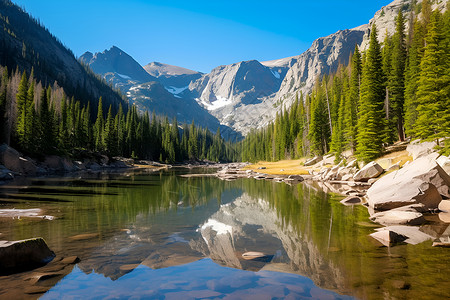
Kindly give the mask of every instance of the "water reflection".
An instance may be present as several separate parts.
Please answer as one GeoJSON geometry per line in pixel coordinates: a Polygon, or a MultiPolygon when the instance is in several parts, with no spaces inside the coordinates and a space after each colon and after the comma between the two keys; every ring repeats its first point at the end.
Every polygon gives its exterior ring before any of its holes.
{"type": "MultiPolygon", "coordinates": [[[[314,286],[363,299],[396,298],[440,298],[448,296],[448,291],[441,287],[450,281],[448,249],[431,248],[431,242],[414,245],[402,245],[391,248],[381,247],[368,236],[376,225],[368,221],[368,212],[363,206],[347,207],[340,204],[339,199],[305,184],[291,186],[281,183],[243,179],[231,182],[210,178],[184,178],[176,176],[186,171],[174,170],[155,174],[93,174],[79,178],[47,178],[0,187],[1,198],[7,202],[14,199],[16,208],[44,207],[46,214],[58,216],[57,220],[0,220],[1,239],[16,240],[42,235],[58,256],[76,255],[82,259],[74,270],[48,292],[44,297],[57,299],[61,295],[106,297],[123,297],[134,294],[159,298],[164,294],[175,297],[181,292],[190,291],[192,297],[222,297],[232,294],[235,298],[261,293],[268,297],[292,297],[296,298],[341,297],[337,294],[321,290],[314,286]],[[245,260],[241,254],[249,251],[263,252],[267,258],[260,260],[245,260]],[[240,280],[248,284],[236,285],[240,280]]],[[[18,277],[0,278],[0,286],[6,286],[9,280],[19,281],[18,277]]],[[[5,204],[6,209],[13,204],[5,204]]]]}

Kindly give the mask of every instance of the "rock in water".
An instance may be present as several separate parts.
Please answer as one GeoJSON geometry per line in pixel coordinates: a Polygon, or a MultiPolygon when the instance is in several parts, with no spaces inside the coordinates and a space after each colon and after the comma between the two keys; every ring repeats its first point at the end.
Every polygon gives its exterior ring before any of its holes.
{"type": "Polygon", "coordinates": [[[381,212],[373,214],[370,218],[373,222],[379,223],[383,225],[419,225],[425,222],[425,220],[422,214],[418,212],[407,211],[395,210],[388,210],[390,211],[381,212]]]}
{"type": "Polygon", "coordinates": [[[247,252],[242,254],[242,257],[246,260],[251,260],[268,262],[272,260],[273,256],[274,255],[267,255],[261,252],[254,252],[250,251],[252,252],[247,252]]]}
{"type": "Polygon", "coordinates": [[[383,230],[370,234],[370,235],[381,243],[386,246],[389,246],[396,243],[400,243],[406,240],[407,238],[406,236],[402,235],[390,230],[383,230]]]}
{"type": "Polygon", "coordinates": [[[411,226],[391,226],[387,227],[376,229],[376,233],[370,235],[375,238],[387,246],[384,242],[394,243],[399,242],[403,242],[414,245],[424,242],[433,238],[433,237],[421,231],[420,231],[419,227],[411,226]],[[389,239],[386,238],[389,237],[389,239]]]}
{"type": "Polygon", "coordinates": [[[342,203],[342,204],[350,206],[351,205],[361,204],[362,202],[361,198],[357,196],[349,196],[339,202],[342,203]]]}
{"type": "Polygon", "coordinates": [[[49,249],[43,238],[35,238],[26,240],[7,242],[9,241],[0,241],[0,274],[10,274],[39,267],[46,264],[52,260],[55,256],[54,252],[49,249]]]}
{"type": "Polygon", "coordinates": [[[366,181],[372,178],[375,178],[382,174],[384,170],[379,164],[373,161],[371,162],[365,166],[352,177],[356,181],[366,181]]]}
{"type": "Polygon", "coordinates": [[[427,209],[436,209],[442,199],[441,195],[450,199],[450,177],[436,162],[436,158],[440,155],[436,153],[429,154],[431,155],[421,157],[399,170],[391,173],[379,179],[367,192],[368,205],[376,210],[386,210],[417,203],[423,203],[427,209]]]}

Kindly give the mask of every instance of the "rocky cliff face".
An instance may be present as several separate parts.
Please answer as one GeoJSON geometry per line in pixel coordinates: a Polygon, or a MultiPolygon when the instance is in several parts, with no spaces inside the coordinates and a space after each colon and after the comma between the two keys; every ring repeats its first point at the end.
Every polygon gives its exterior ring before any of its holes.
{"type": "MultiPolygon", "coordinates": [[[[386,32],[389,36],[395,33],[395,21],[399,10],[403,10],[402,11],[405,17],[408,21],[406,22],[405,27],[407,32],[410,25],[409,19],[416,17],[415,13],[415,8],[412,0],[394,0],[393,2],[383,7],[375,13],[374,17],[370,20],[368,25],[366,27],[366,33],[360,47],[361,47],[362,51],[368,49],[370,32],[369,31],[373,24],[375,24],[377,28],[378,32],[378,38],[379,42],[383,42],[386,36],[386,32]]],[[[448,0],[437,0],[432,2],[432,10],[437,9],[441,11],[445,10],[448,0]]],[[[416,5],[420,5],[422,2],[422,0],[418,0],[416,5]]],[[[418,17],[421,18],[421,12],[419,11],[418,17]]]]}
{"type": "Polygon", "coordinates": [[[276,99],[286,99],[285,105],[289,107],[295,98],[295,94],[301,91],[305,94],[311,92],[316,80],[325,74],[335,72],[340,64],[347,64],[350,56],[354,50],[356,45],[361,43],[367,26],[363,26],[349,30],[342,30],[329,36],[317,39],[308,50],[299,56],[297,60],[288,71],[279,90],[276,95],[276,99]]]}
{"type": "Polygon", "coordinates": [[[236,131],[245,133],[251,128],[256,127],[265,120],[264,116],[271,104],[267,105],[267,100],[274,96],[278,90],[284,75],[288,68],[288,64],[278,66],[275,64],[270,67],[266,66],[255,60],[250,61],[246,61],[224,66],[220,66],[214,69],[210,73],[203,76],[189,85],[190,97],[195,98],[198,103],[209,111],[214,116],[220,120],[221,124],[231,127],[236,131]]]}

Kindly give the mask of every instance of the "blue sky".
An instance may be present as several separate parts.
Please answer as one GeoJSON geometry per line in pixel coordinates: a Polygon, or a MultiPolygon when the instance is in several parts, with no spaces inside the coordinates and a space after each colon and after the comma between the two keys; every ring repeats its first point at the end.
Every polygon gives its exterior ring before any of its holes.
{"type": "Polygon", "coordinates": [[[99,52],[116,45],[134,58],[142,65],[155,61],[176,65],[207,73],[216,66],[252,59],[263,61],[298,55],[307,49],[316,38],[331,34],[341,29],[351,28],[367,23],[377,10],[392,0],[349,0],[339,1],[327,0],[309,1],[280,0],[276,1],[258,0],[199,1],[163,0],[24,0],[12,0],[38,19],[79,57],[86,51],[99,52]]]}

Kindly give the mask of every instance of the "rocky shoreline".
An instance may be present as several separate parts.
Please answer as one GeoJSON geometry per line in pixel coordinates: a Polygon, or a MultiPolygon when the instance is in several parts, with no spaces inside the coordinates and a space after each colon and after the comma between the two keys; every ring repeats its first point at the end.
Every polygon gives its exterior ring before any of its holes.
{"type": "Polygon", "coordinates": [[[26,177],[43,176],[74,173],[79,172],[100,172],[129,169],[145,168],[146,169],[158,170],[172,167],[168,165],[151,161],[141,160],[136,160],[128,158],[118,157],[109,158],[108,156],[96,153],[86,154],[84,158],[72,159],[55,155],[50,155],[46,156],[41,160],[34,159],[25,156],[6,144],[0,145],[0,185],[19,177],[26,177]]]}
{"type": "Polygon", "coordinates": [[[440,155],[433,150],[435,144],[431,142],[422,143],[414,142],[404,147],[413,159],[401,166],[400,163],[387,163],[384,169],[379,163],[374,161],[359,167],[355,159],[345,164],[343,160],[337,165],[333,164],[334,156],[315,157],[305,162],[304,166],[312,167],[308,175],[274,175],[264,173],[266,167],[260,167],[257,171],[246,169],[249,163],[235,163],[223,165],[216,165],[219,169],[215,174],[186,174],[181,177],[216,177],[222,180],[232,181],[241,178],[253,178],[257,180],[267,180],[289,184],[296,184],[303,181],[317,184],[326,191],[345,196],[341,203],[345,205],[363,205],[367,207],[370,215],[370,220],[383,226],[370,235],[385,246],[393,246],[399,243],[417,244],[429,240],[433,240],[433,246],[450,247],[450,158],[440,155]]]}

